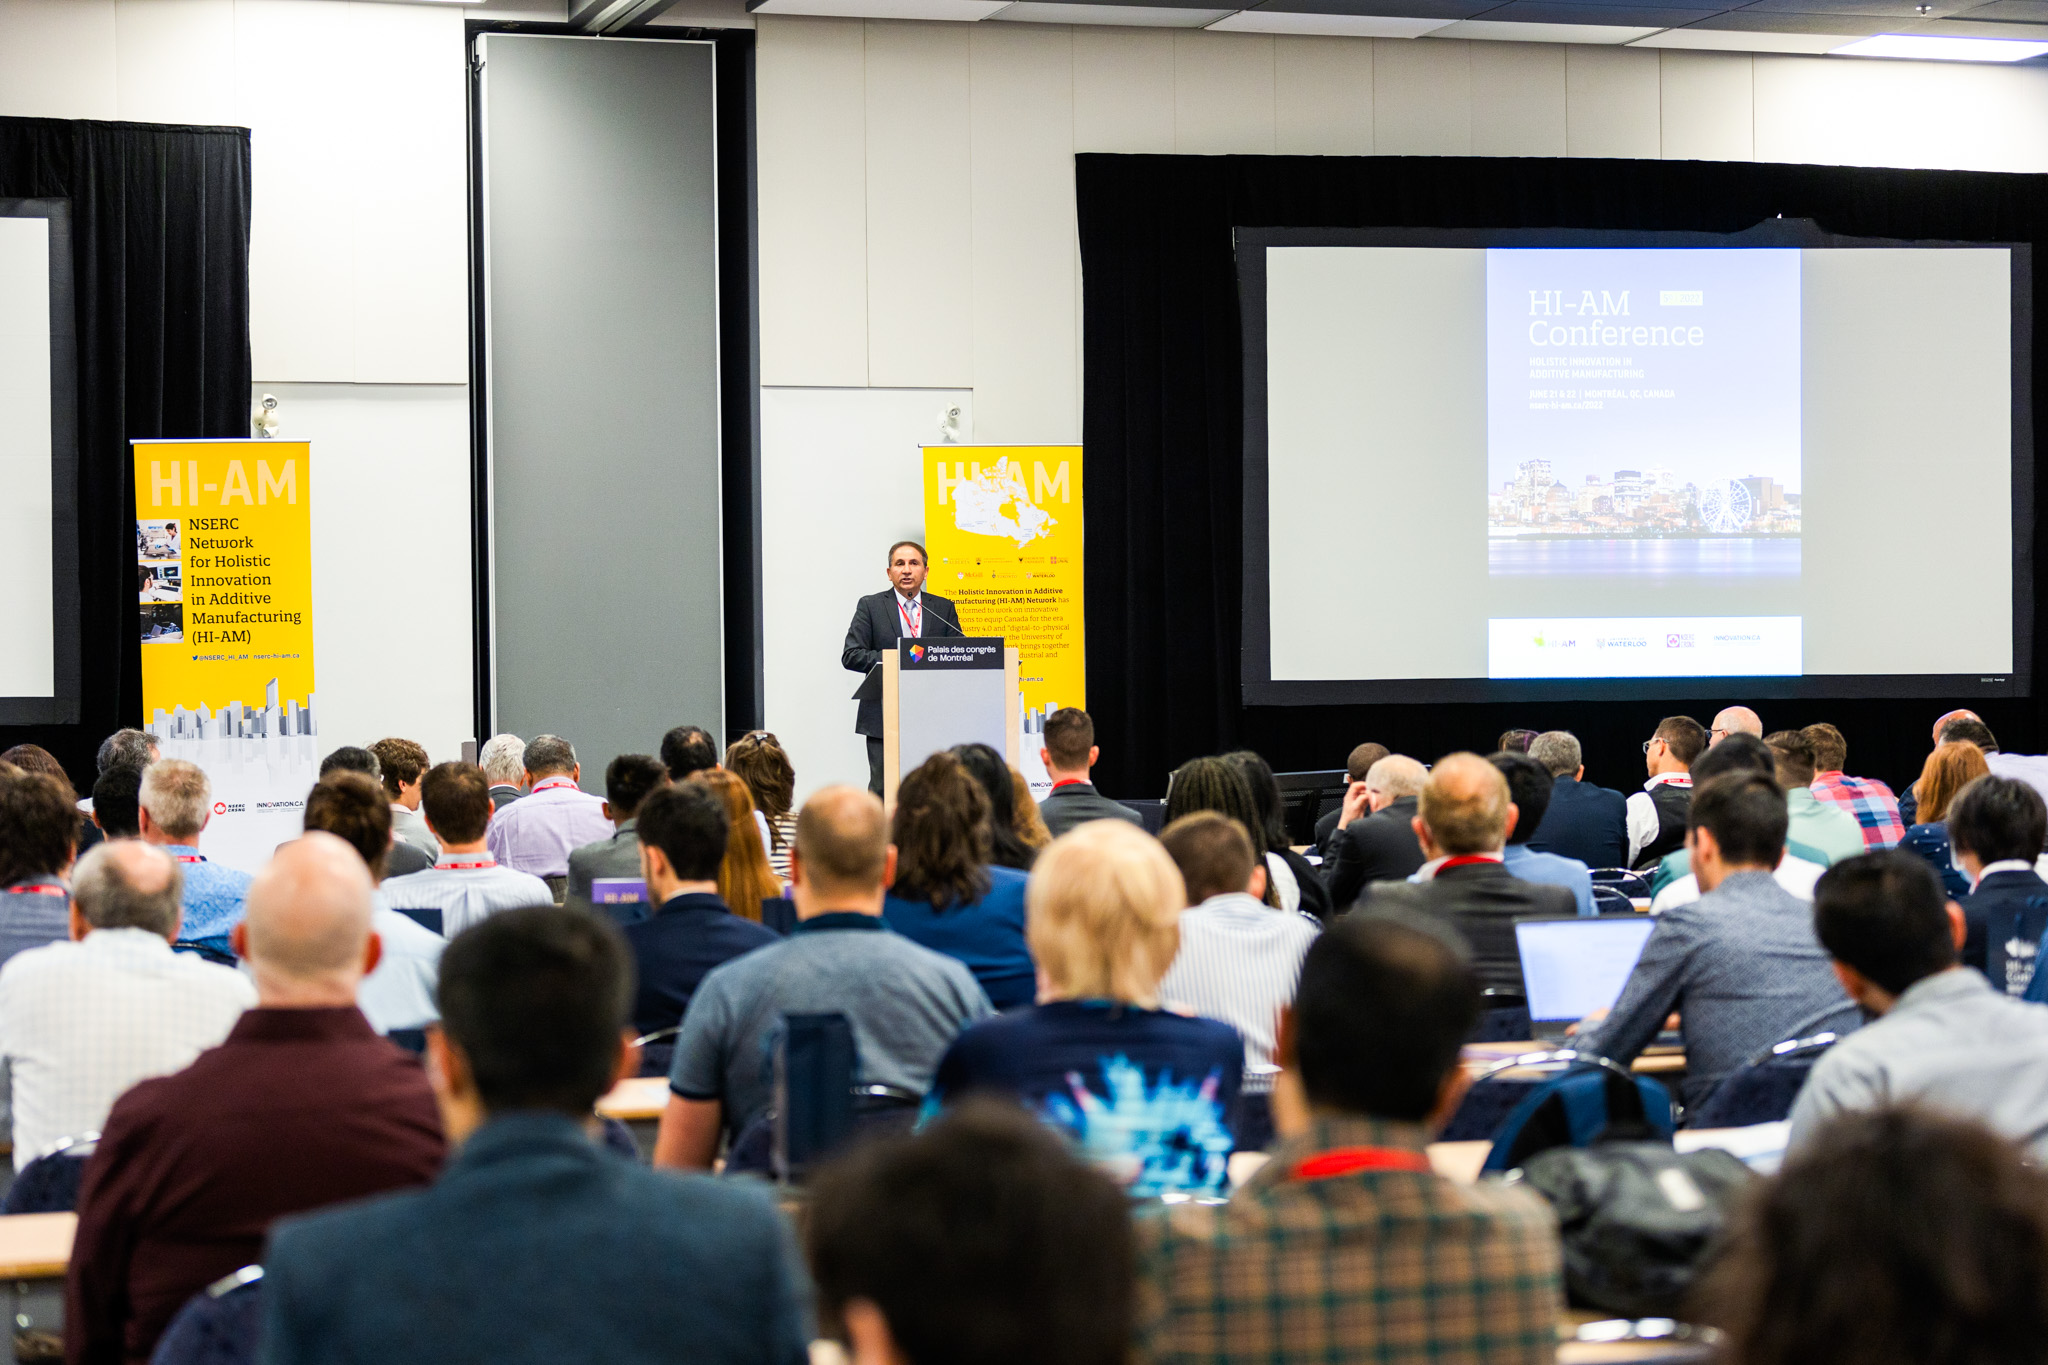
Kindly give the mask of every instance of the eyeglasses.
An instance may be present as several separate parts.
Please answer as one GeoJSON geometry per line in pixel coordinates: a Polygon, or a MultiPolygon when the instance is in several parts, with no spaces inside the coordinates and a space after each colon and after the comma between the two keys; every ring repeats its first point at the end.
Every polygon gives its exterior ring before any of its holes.
{"type": "Polygon", "coordinates": [[[1664,742],[1660,738],[1652,737],[1654,738],[1642,742],[1642,752],[1646,755],[1649,753],[1653,745],[1664,742]]]}
{"type": "Polygon", "coordinates": [[[1715,727],[1707,732],[1712,736],[1718,736],[1725,737],[1733,732],[1725,728],[1715,727]]]}

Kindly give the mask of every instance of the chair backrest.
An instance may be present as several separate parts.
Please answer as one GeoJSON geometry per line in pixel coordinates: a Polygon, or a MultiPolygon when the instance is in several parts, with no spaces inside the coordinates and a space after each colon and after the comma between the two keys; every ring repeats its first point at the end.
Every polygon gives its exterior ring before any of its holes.
{"type": "Polygon", "coordinates": [[[259,1352],[261,1321],[261,1266],[251,1265],[234,1272],[187,1300],[165,1330],[150,1358],[150,1365],[253,1365],[259,1352]]]}
{"type": "Polygon", "coordinates": [[[1637,898],[1648,898],[1651,894],[1652,872],[1622,868],[1591,869],[1591,877],[1597,897],[1600,888],[1607,887],[1619,892],[1624,899],[1637,898]]]}
{"type": "Polygon", "coordinates": [[[639,1075],[643,1077],[668,1075],[672,1062],[675,1043],[683,1029],[678,1025],[653,1031],[635,1039],[635,1045],[640,1048],[640,1062],[639,1075]]]}
{"type": "Polygon", "coordinates": [[[71,1212],[76,1210],[84,1167],[100,1136],[96,1131],[75,1137],[58,1140],[25,1165],[16,1175],[0,1205],[0,1216],[20,1214],[71,1212]]]}
{"type": "Polygon", "coordinates": [[[1777,1122],[1785,1119],[1816,1062],[1839,1038],[1833,1031],[1780,1042],[1729,1073],[1687,1117],[1688,1128],[1725,1128],[1777,1122]]]}
{"type": "Polygon", "coordinates": [[[858,1050],[851,1024],[843,1013],[788,1013],[775,1048],[773,1075],[773,1171],[784,1181],[800,1181],[810,1167],[846,1141],[854,1130],[857,1108],[854,1090],[859,1074],[858,1050]]]}
{"type": "Polygon", "coordinates": [[[394,1045],[416,1056],[423,1054],[426,1048],[426,1031],[422,1029],[394,1029],[387,1032],[385,1036],[394,1045]]]}
{"type": "Polygon", "coordinates": [[[1556,1073],[1528,1090],[1495,1131],[1493,1146],[1482,1169],[1496,1173],[1514,1169],[1542,1150],[1565,1145],[1584,1147],[1607,1138],[1670,1138],[1674,1129],[1674,1108],[1669,1091],[1653,1078],[1636,1076],[1608,1059],[1568,1049],[1504,1060],[1475,1081],[1475,1090],[1508,1070],[1536,1067],[1556,1073]]]}
{"type": "Polygon", "coordinates": [[[1497,986],[1482,989],[1482,1014],[1468,1041],[1477,1043],[1508,1042],[1530,1039],[1533,1031],[1525,994],[1497,986]]]}
{"type": "Polygon", "coordinates": [[[1602,914],[1633,913],[1635,908],[1629,896],[1618,886],[1596,882],[1592,888],[1595,911],[1602,914]]]}
{"type": "Polygon", "coordinates": [[[444,933],[444,912],[438,908],[423,908],[397,907],[398,912],[412,919],[423,927],[437,934],[444,933]]]}

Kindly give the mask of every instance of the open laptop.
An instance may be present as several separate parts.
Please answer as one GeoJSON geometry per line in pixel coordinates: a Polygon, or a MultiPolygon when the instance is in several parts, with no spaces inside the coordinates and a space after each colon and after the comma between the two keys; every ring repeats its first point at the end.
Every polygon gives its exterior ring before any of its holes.
{"type": "Polygon", "coordinates": [[[1535,917],[1518,920],[1515,929],[1533,1034],[1539,1039],[1561,1039],[1566,1028],[1594,1011],[1611,1008],[1618,999],[1656,922],[1644,914],[1592,917],[1535,917]]]}

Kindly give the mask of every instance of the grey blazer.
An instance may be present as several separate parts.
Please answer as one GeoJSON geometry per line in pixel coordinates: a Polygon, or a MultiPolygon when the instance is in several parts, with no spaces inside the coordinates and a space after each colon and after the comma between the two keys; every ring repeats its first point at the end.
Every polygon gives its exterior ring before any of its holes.
{"type": "Polygon", "coordinates": [[[611,838],[580,846],[569,853],[565,904],[586,909],[601,908],[622,924],[646,918],[649,910],[645,905],[633,906],[625,905],[594,907],[591,899],[594,880],[598,878],[637,878],[641,876],[640,847],[634,818],[622,823],[611,838]]]}
{"type": "Polygon", "coordinates": [[[1120,819],[1133,824],[1143,825],[1137,812],[1119,802],[1101,795],[1091,783],[1077,782],[1060,786],[1039,803],[1039,811],[1049,830],[1056,837],[1080,824],[1100,819],[1120,819]]]}
{"type": "MultiPolygon", "coordinates": [[[[844,669],[865,675],[898,640],[902,632],[893,588],[859,598],[841,653],[844,669]]],[[[922,638],[962,636],[958,613],[952,602],[928,591],[921,594],[923,606],[922,638]]],[[[883,736],[882,705],[880,699],[860,701],[856,725],[857,734],[879,738],[883,736]]]]}

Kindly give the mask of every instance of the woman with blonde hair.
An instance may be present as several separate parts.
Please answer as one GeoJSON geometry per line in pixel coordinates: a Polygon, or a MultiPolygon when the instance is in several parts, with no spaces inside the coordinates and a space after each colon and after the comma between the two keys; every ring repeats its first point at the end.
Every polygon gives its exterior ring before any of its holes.
{"type": "Polygon", "coordinates": [[[1982,750],[1975,743],[1951,741],[1939,744],[1929,756],[1914,787],[1918,795],[1916,822],[1906,830],[1899,847],[1909,849],[1927,860],[1941,877],[1948,896],[1959,898],[1969,895],[1971,888],[1968,876],[1954,864],[1946,822],[1949,809],[1964,787],[1990,771],[1982,750]]]}
{"type": "Polygon", "coordinates": [[[1179,913],[1186,907],[1186,885],[1159,841],[1122,821],[1095,821],[1057,838],[1039,855],[1027,891],[1028,938],[1038,969],[1038,1004],[972,1026],[959,1036],[940,1063],[930,1098],[940,1106],[983,1090],[1010,1096],[1073,1139],[1083,1154],[1117,1176],[1134,1196],[1221,1194],[1225,1187],[1245,1054],[1238,1032],[1224,1024],[1161,1010],[1158,985],[1179,949],[1179,913]]]}
{"type": "Polygon", "coordinates": [[[781,885],[771,869],[754,814],[755,807],[745,781],[721,767],[694,772],[686,780],[711,788],[724,803],[730,822],[726,850],[717,874],[718,893],[735,916],[758,922],[762,920],[764,902],[781,897],[781,885]]]}

